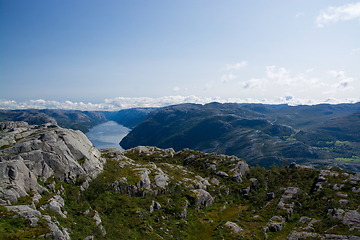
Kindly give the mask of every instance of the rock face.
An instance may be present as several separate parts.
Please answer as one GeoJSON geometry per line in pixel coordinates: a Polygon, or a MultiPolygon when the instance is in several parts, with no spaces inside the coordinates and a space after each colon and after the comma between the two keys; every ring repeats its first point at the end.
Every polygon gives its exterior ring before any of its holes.
{"type": "Polygon", "coordinates": [[[31,190],[35,193],[41,193],[45,189],[37,183],[37,179],[44,182],[51,176],[70,183],[75,183],[77,179],[84,179],[84,187],[90,179],[95,177],[102,172],[104,163],[100,153],[85,136],[82,132],[61,128],[53,124],[35,125],[30,126],[24,122],[6,122],[1,124],[2,131],[0,133],[0,160],[0,198],[15,202],[20,196],[24,196],[31,190]]]}

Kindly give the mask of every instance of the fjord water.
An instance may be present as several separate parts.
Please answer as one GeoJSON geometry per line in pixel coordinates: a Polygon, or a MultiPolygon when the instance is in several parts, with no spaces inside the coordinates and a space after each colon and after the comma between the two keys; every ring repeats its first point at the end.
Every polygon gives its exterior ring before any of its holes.
{"type": "Polygon", "coordinates": [[[96,148],[100,149],[113,147],[122,149],[120,148],[119,142],[129,133],[131,129],[125,127],[113,121],[110,121],[103,123],[96,126],[90,129],[86,134],[86,135],[96,148]]]}

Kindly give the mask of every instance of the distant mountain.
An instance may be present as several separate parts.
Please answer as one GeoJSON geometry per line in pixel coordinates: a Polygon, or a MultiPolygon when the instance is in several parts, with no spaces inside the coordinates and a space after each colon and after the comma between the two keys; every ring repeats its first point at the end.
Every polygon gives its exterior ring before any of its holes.
{"type": "Polygon", "coordinates": [[[335,105],[327,104],[322,104],[310,106],[307,105],[291,106],[285,104],[279,105],[253,104],[241,104],[242,107],[247,108],[253,111],[264,114],[264,117],[274,123],[283,124],[289,125],[296,129],[307,129],[316,127],[321,124],[331,120],[346,116],[360,110],[360,103],[353,104],[339,104],[335,105]]]}
{"type": "Polygon", "coordinates": [[[110,120],[114,121],[126,127],[131,128],[135,127],[137,125],[145,120],[151,116],[151,114],[158,108],[133,108],[131,109],[125,109],[115,112],[103,112],[107,119],[110,120]]]}
{"type": "Polygon", "coordinates": [[[83,132],[87,132],[91,128],[99,124],[107,121],[105,115],[101,112],[80,111],[76,110],[43,109],[41,110],[34,109],[30,109],[26,110],[0,110],[0,122],[7,121],[24,121],[32,125],[40,125],[46,123],[50,123],[57,124],[62,127],[69,128],[76,130],[80,130],[83,132]]]}
{"type": "Polygon", "coordinates": [[[162,108],[157,111],[149,118],[134,128],[119,144],[125,149],[141,145],[165,148],[173,147],[176,151],[186,148],[207,152],[212,152],[230,155],[235,155],[242,158],[252,165],[259,164],[266,167],[275,164],[280,165],[285,160],[289,161],[307,162],[315,160],[342,157],[350,157],[358,152],[356,147],[340,152],[332,148],[322,148],[315,144],[317,137],[317,132],[321,136],[331,129],[334,144],[338,141],[350,141],[357,145],[359,135],[357,127],[360,121],[354,112],[360,109],[360,104],[323,105],[309,106],[298,106],[292,107],[285,105],[239,104],[227,104],[211,103],[206,105],[184,104],[162,108]],[[351,128],[351,121],[357,130],[353,131],[345,130],[351,128]]]}

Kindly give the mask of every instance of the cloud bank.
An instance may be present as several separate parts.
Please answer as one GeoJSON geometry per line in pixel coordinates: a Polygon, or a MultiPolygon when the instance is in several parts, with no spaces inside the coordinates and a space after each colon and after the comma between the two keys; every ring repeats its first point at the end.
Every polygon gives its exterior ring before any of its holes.
{"type": "Polygon", "coordinates": [[[343,21],[350,20],[356,18],[360,18],[360,2],[352,4],[348,4],[338,7],[336,7],[330,6],[324,10],[321,11],[319,15],[316,19],[316,25],[319,27],[323,27],[327,24],[333,22],[331,23],[335,23],[339,21],[343,21]]]}
{"type": "MultiPolygon", "coordinates": [[[[113,99],[107,99],[102,103],[97,104],[89,103],[65,101],[63,102],[53,101],[49,101],[41,99],[22,102],[18,102],[13,100],[0,100],[0,109],[8,110],[23,109],[58,109],[71,110],[94,111],[118,111],[123,109],[151,107],[161,107],[184,103],[204,104],[212,102],[229,103],[252,103],[275,104],[304,105],[312,105],[324,103],[334,104],[343,103],[351,103],[360,102],[360,98],[352,98],[342,99],[328,98],[323,100],[303,99],[296,98],[288,93],[283,96],[276,97],[273,99],[266,99],[238,98],[225,98],[215,97],[213,98],[193,96],[166,96],[158,98],[143,97],[135,98],[118,97],[113,99]]],[[[248,83],[250,89],[252,84],[255,85],[259,83],[254,79],[248,83]]]]}

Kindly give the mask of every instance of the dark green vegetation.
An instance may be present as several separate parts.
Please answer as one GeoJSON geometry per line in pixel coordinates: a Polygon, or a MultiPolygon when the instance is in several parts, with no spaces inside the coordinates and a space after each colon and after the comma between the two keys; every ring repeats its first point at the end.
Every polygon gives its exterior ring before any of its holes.
{"type": "Polygon", "coordinates": [[[213,152],[237,156],[242,158],[252,165],[260,164],[261,166],[268,167],[273,164],[280,165],[285,159],[289,162],[307,163],[312,162],[318,165],[336,165],[356,171],[360,171],[360,165],[355,162],[345,164],[335,160],[339,158],[352,158],[352,156],[360,156],[360,103],[352,104],[341,104],[335,105],[323,104],[311,106],[266,105],[260,104],[227,104],[211,103],[206,105],[184,104],[161,108],[153,113],[149,118],[134,128],[120,143],[123,148],[128,149],[139,145],[150,146],[155,146],[163,148],[173,147],[176,151],[186,148],[207,152],[213,152]]]}
{"type": "Polygon", "coordinates": [[[50,122],[55,124],[57,123],[60,127],[69,128],[76,130],[80,130],[83,132],[87,132],[91,128],[99,124],[107,121],[103,113],[101,112],[80,111],[74,110],[45,109],[41,110],[31,109],[26,110],[0,110],[0,122],[7,121],[23,121],[27,122],[31,125],[39,125],[50,122]]]}
{"type": "Polygon", "coordinates": [[[0,239],[4,240],[27,239],[45,239],[40,236],[50,232],[50,230],[45,220],[38,221],[38,226],[34,227],[30,226],[30,221],[22,217],[17,216],[15,212],[8,212],[6,208],[0,205],[0,239]]]}
{"type": "MultiPolygon", "coordinates": [[[[160,150],[148,153],[132,149],[124,153],[103,151],[103,155],[107,160],[104,170],[99,176],[91,181],[89,187],[84,191],[79,190],[79,184],[69,184],[50,177],[42,186],[54,185],[53,193],[45,193],[35,206],[40,207],[59,191],[63,191],[65,205],[61,210],[68,213],[65,219],[55,212],[42,211],[42,213],[55,217],[63,227],[70,229],[71,239],[83,239],[91,234],[97,239],[243,239],[264,239],[267,233],[268,239],[284,239],[296,230],[303,229],[323,237],[324,233],[360,236],[358,228],[351,229],[352,225],[348,225],[330,213],[334,209],[356,210],[360,204],[359,193],[355,193],[351,188],[360,189],[360,179],[350,181],[351,173],[339,168],[333,168],[329,170],[321,170],[297,166],[270,166],[269,170],[259,166],[251,167],[241,182],[234,181],[229,177],[219,177],[218,170],[231,174],[231,164],[234,158],[222,155],[208,154],[192,150],[185,150],[169,155],[160,150]],[[158,192],[142,190],[135,193],[128,190],[140,182],[139,169],[151,167],[150,180],[154,181],[154,169],[160,169],[171,177],[166,188],[156,188],[158,192]],[[200,179],[199,177],[210,181],[215,178],[219,180],[219,184],[206,184],[206,190],[215,199],[209,207],[196,205],[196,196],[190,191],[195,187],[188,184],[186,179],[200,179]],[[283,217],[287,221],[279,231],[264,231],[273,216],[283,217]],[[122,193],[115,190],[114,183],[126,179],[126,192],[122,193]],[[284,198],[287,187],[295,187],[301,190],[290,198],[284,198]],[[309,221],[298,221],[304,216],[317,220],[311,228],[307,228],[309,221]],[[281,199],[293,206],[291,212],[280,206],[281,199]],[[101,218],[103,227],[97,226],[93,217],[98,213],[101,218]],[[154,201],[161,205],[160,209],[149,210],[154,201]],[[237,232],[227,225],[230,222],[242,229],[237,232]],[[323,186],[319,189],[319,174],[326,178],[320,182],[323,186]],[[344,197],[348,201],[345,206],[340,202],[344,197]],[[212,169],[209,163],[216,163],[217,169],[212,169]],[[179,216],[186,208],[186,216],[179,216]],[[274,193],[273,197],[267,196],[270,192],[274,193]],[[187,201],[189,206],[185,207],[187,201]]],[[[14,221],[13,214],[1,209],[0,230],[2,239],[25,239],[29,236],[36,236],[47,231],[46,226],[29,227],[29,223],[18,218],[14,221]]],[[[28,204],[29,197],[20,199],[19,204],[28,204]]]]}

